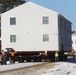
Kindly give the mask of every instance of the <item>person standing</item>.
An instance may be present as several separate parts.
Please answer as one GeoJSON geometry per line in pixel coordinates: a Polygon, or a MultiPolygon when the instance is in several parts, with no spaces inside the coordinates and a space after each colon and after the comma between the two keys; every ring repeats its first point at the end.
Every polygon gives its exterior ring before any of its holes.
{"type": "Polygon", "coordinates": [[[57,51],[56,50],[55,55],[55,62],[58,62],[60,60],[58,59],[59,55],[57,51]]]}
{"type": "Polygon", "coordinates": [[[0,64],[2,61],[2,52],[0,50],[0,64]]]}
{"type": "Polygon", "coordinates": [[[15,63],[15,52],[16,54],[15,50],[13,50],[9,52],[10,56],[9,59],[10,63],[15,63]]]}
{"type": "Polygon", "coordinates": [[[7,55],[5,51],[4,54],[2,56],[1,65],[5,64],[6,66],[7,59],[7,55]]]}

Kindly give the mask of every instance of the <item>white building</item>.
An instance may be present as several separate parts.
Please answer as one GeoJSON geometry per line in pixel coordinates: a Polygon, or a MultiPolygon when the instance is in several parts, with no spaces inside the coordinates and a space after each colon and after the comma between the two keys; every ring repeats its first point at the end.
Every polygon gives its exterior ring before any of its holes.
{"type": "Polygon", "coordinates": [[[76,53],[76,35],[72,35],[72,47],[75,51],[76,53]]]}
{"type": "Polygon", "coordinates": [[[71,22],[69,21],[61,15],[58,13],[51,10],[38,5],[31,2],[27,2],[27,3],[21,5],[2,14],[1,15],[1,19],[2,35],[2,50],[5,50],[7,48],[12,48],[16,50],[17,51],[54,51],[59,50],[70,51],[71,49],[71,22]]]}

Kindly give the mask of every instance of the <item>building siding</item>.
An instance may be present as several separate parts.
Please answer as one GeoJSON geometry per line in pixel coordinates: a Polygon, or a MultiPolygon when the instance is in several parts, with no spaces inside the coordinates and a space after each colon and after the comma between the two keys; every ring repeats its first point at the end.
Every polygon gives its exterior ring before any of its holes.
{"type": "Polygon", "coordinates": [[[5,50],[5,48],[12,48],[16,50],[17,51],[25,51],[23,50],[28,51],[40,51],[44,50],[43,51],[47,50],[48,51],[52,51],[59,50],[59,39],[58,35],[59,37],[58,26],[58,13],[55,12],[40,6],[32,3],[31,2],[27,2],[27,3],[13,9],[2,14],[2,18],[1,16],[2,21],[1,26],[2,24],[2,50],[5,50]],[[49,18],[49,23],[48,25],[44,25],[42,22],[42,17],[45,17],[43,16],[48,16],[49,18]],[[10,25],[10,17],[16,17],[16,25],[10,25]],[[43,42],[43,34],[49,34],[49,42],[43,42]],[[16,35],[16,43],[10,43],[10,35],[16,35]]]}

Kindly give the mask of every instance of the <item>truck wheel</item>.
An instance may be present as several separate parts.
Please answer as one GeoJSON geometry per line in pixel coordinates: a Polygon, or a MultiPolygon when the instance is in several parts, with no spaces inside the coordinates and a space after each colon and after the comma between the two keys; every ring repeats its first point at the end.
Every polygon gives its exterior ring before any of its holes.
{"type": "Polygon", "coordinates": [[[67,58],[67,55],[64,55],[64,60],[68,59],[67,58]]]}
{"type": "Polygon", "coordinates": [[[23,57],[19,57],[18,61],[19,63],[23,63],[24,61],[23,57]]]}
{"type": "Polygon", "coordinates": [[[41,56],[38,58],[40,63],[41,61],[42,63],[42,57],[41,56]]]}
{"type": "Polygon", "coordinates": [[[31,59],[27,59],[27,62],[31,62],[31,59]]]}

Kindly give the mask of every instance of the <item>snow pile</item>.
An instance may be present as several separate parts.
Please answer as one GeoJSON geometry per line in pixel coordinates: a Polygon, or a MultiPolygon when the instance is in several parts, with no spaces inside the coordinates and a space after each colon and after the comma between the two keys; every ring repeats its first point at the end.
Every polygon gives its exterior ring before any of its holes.
{"type": "Polygon", "coordinates": [[[59,64],[54,67],[49,69],[43,70],[40,71],[40,74],[38,70],[38,74],[41,75],[76,75],[76,64],[72,63],[64,62],[60,62],[56,64],[59,64]]]}

